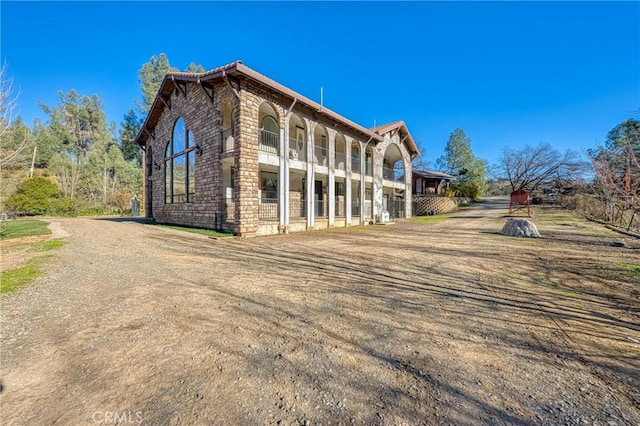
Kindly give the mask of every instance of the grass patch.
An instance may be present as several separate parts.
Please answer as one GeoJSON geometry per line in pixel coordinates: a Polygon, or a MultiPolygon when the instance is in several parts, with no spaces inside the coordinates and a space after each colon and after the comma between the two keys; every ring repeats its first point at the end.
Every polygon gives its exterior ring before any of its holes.
{"type": "Polygon", "coordinates": [[[3,221],[2,228],[3,226],[3,231],[0,237],[2,239],[10,239],[31,236],[47,235],[52,233],[48,228],[48,223],[44,221],[31,219],[28,220],[3,221]]]}
{"type": "Polygon", "coordinates": [[[66,241],[65,241],[61,239],[51,239],[53,240],[49,240],[37,243],[36,246],[37,251],[43,252],[46,251],[54,250],[59,248],[66,244],[66,241]]]}
{"type": "Polygon", "coordinates": [[[623,263],[613,265],[617,268],[628,272],[629,272],[633,275],[639,277],[640,277],[640,265],[623,263]]]}
{"type": "Polygon", "coordinates": [[[233,235],[232,233],[208,229],[196,228],[184,226],[155,223],[151,226],[157,226],[170,229],[194,233],[202,235],[217,237],[232,237],[233,235]]]}
{"type": "Polygon", "coordinates": [[[421,216],[412,217],[411,220],[415,222],[422,223],[440,223],[444,221],[449,216],[442,214],[441,215],[421,216]]]}
{"type": "Polygon", "coordinates": [[[42,271],[37,267],[33,261],[22,267],[4,272],[0,274],[0,293],[6,293],[33,282],[36,278],[42,274],[42,271]]]}

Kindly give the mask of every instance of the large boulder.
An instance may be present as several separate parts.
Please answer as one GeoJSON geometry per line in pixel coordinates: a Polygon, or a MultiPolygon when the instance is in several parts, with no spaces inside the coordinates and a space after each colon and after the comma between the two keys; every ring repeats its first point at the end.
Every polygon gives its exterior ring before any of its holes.
{"type": "Polygon", "coordinates": [[[510,219],[503,227],[500,233],[503,235],[518,237],[526,237],[539,238],[540,235],[534,223],[527,219],[510,219]]]}

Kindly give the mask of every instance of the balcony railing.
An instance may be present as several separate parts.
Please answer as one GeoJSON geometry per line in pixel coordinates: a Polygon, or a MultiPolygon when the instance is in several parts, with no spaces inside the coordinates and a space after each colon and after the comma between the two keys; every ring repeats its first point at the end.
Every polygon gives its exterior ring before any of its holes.
{"type": "Polygon", "coordinates": [[[264,129],[260,129],[259,140],[260,138],[260,150],[271,153],[278,154],[279,140],[279,134],[264,129]]]}
{"type": "Polygon", "coordinates": [[[221,152],[223,153],[230,152],[234,150],[234,129],[232,128],[221,131],[221,152]]]}
{"type": "Polygon", "coordinates": [[[327,151],[328,150],[324,147],[316,145],[315,147],[314,145],[314,162],[319,165],[322,166],[328,166],[327,151]]]}
{"type": "Polygon", "coordinates": [[[351,169],[353,173],[360,173],[360,159],[358,158],[352,158],[352,160],[351,169]]]}
{"type": "Polygon", "coordinates": [[[263,198],[265,197],[259,199],[259,220],[276,220],[279,218],[278,211],[278,198],[263,198]]]}
{"type": "Polygon", "coordinates": [[[371,160],[367,160],[365,164],[365,174],[368,176],[372,176],[373,167],[372,166],[372,162],[371,160]]]}
{"type": "Polygon", "coordinates": [[[390,216],[392,219],[399,218],[404,218],[406,217],[405,210],[405,200],[393,200],[391,204],[391,207],[390,216]]]}
{"type": "Polygon", "coordinates": [[[387,180],[394,180],[394,171],[392,168],[388,167],[383,167],[383,178],[387,180]]]}
{"type": "Polygon", "coordinates": [[[306,151],[304,142],[297,140],[293,138],[290,138],[289,143],[289,159],[293,160],[306,161],[306,151]]]}
{"type": "Polygon", "coordinates": [[[343,153],[336,152],[335,157],[335,168],[338,169],[345,170],[345,154],[343,153]]]}

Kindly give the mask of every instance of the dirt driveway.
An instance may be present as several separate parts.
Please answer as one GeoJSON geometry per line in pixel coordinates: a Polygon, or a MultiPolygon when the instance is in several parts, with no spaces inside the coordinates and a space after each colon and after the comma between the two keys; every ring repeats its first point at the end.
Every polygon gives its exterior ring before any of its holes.
{"type": "Polygon", "coordinates": [[[47,274],[28,287],[2,298],[0,422],[4,425],[45,424],[208,424],[231,425],[278,424],[442,424],[631,425],[640,423],[640,282],[628,265],[640,265],[640,243],[554,209],[533,211],[543,239],[519,239],[497,235],[505,221],[506,200],[489,200],[437,224],[412,222],[250,239],[218,240],[121,219],[56,219],[69,234],[68,241],[45,265],[47,274]],[[610,245],[626,239],[626,248],[610,245]]]}

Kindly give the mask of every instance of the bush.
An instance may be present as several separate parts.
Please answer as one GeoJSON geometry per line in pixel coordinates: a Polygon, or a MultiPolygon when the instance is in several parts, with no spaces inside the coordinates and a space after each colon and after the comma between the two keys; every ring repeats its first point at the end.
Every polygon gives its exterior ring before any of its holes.
{"type": "Polygon", "coordinates": [[[443,193],[444,196],[450,198],[456,197],[456,191],[450,187],[448,188],[446,188],[443,193]]]}
{"type": "Polygon", "coordinates": [[[461,184],[455,184],[451,187],[455,192],[456,196],[460,197],[476,199],[480,198],[481,192],[481,188],[477,183],[473,182],[469,182],[461,184]]]}
{"type": "Polygon", "coordinates": [[[81,205],[80,201],[74,198],[66,196],[51,200],[50,204],[49,213],[53,215],[70,216],[76,216],[79,209],[80,209],[81,205]]]}
{"type": "Polygon", "coordinates": [[[46,213],[49,209],[52,200],[60,197],[60,191],[57,185],[53,182],[43,177],[35,177],[26,180],[19,184],[15,193],[10,196],[6,203],[8,209],[12,211],[28,213],[34,215],[46,213]]]}

